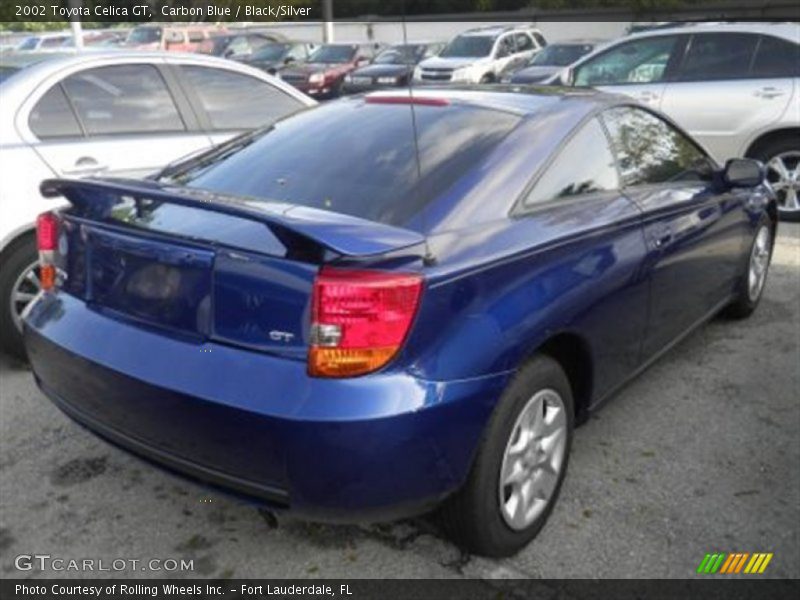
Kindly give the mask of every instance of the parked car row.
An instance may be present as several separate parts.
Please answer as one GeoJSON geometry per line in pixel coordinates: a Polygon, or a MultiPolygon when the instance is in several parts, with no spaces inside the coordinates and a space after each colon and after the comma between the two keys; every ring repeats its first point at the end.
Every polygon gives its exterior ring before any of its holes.
{"type": "MultiPolygon", "coordinates": [[[[3,163],[29,175],[1,180],[2,196],[27,200],[2,206],[2,263],[14,265],[0,276],[0,302],[9,308],[0,312],[5,347],[20,354],[19,315],[35,291],[35,255],[32,239],[33,218],[43,207],[35,182],[48,175],[110,174],[141,175],[191,151],[201,150],[238,132],[253,129],[318,99],[385,88],[498,81],[516,86],[528,83],[598,88],[628,95],[669,115],[698,139],[720,162],[735,155],[756,158],[768,165],[768,179],[777,196],[782,219],[800,220],[800,72],[800,28],[795,24],[726,24],[662,26],[609,43],[589,39],[565,41],[547,45],[540,31],[525,25],[476,28],[455,36],[450,42],[422,41],[387,46],[362,42],[315,45],[309,42],[265,37],[265,32],[250,30],[223,33],[210,27],[195,49],[235,59],[214,61],[211,71],[195,71],[194,79],[174,62],[205,60],[200,56],[170,54],[166,66],[154,68],[159,78],[140,77],[132,109],[117,114],[114,105],[127,106],[126,86],[114,83],[101,98],[86,96],[93,107],[82,114],[79,86],[56,83],[60,77],[47,75],[42,52],[7,56],[0,64],[0,78],[5,106],[20,106],[22,112],[6,111],[0,128],[3,163]],[[35,109],[21,97],[42,93],[45,86],[54,89],[35,109]],[[231,85],[227,71],[247,75],[231,85]],[[157,146],[149,143],[153,136],[161,140],[157,146]]],[[[172,49],[169,40],[188,44],[191,26],[145,26],[134,28],[128,39],[172,49]]],[[[156,55],[120,52],[117,56],[60,58],[78,71],[95,60],[146,65],[157,61],[156,55]]],[[[100,93],[104,89],[100,79],[85,76],[83,89],[100,93]]]]}

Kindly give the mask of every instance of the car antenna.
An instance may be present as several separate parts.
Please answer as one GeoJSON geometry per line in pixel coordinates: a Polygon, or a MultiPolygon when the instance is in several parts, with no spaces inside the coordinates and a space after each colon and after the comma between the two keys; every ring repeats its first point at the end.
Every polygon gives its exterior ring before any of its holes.
{"type": "MultiPolygon", "coordinates": [[[[413,87],[414,81],[413,70],[408,78],[409,106],[411,113],[411,119],[418,184],[422,179],[422,169],[419,148],[414,99],[414,91],[413,87]]],[[[425,254],[422,260],[424,265],[429,266],[435,264],[435,258],[430,249],[428,242],[426,216],[426,207],[423,207],[420,214],[422,227],[425,239],[425,254]]],[[[406,48],[408,47],[407,27],[405,9],[405,0],[401,1],[401,14],[403,38],[403,43],[406,48]]]]}

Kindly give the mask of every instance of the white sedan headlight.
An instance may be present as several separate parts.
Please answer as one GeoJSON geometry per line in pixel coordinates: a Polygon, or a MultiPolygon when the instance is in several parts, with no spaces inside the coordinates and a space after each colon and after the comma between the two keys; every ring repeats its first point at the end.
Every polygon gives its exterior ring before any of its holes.
{"type": "Polygon", "coordinates": [[[309,78],[309,83],[314,84],[320,84],[324,83],[325,79],[325,77],[324,73],[320,72],[312,74],[309,78]]]}
{"type": "Polygon", "coordinates": [[[422,68],[418,66],[414,68],[413,75],[413,79],[417,80],[421,80],[422,78],[422,68]]]}
{"type": "Polygon", "coordinates": [[[468,67],[466,67],[457,69],[452,72],[451,81],[458,82],[468,82],[472,81],[472,70],[468,67]]]}

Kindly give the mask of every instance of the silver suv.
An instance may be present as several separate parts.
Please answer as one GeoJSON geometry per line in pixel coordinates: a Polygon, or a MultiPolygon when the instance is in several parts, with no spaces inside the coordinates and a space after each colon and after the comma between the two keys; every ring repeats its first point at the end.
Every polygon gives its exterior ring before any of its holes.
{"type": "Polygon", "coordinates": [[[489,26],[468,30],[453,38],[437,56],[422,60],[414,71],[414,81],[428,83],[491,83],[499,81],[502,73],[508,70],[516,70],[524,65],[547,44],[539,30],[526,26],[518,26],[489,26]]]}
{"type": "Polygon", "coordinates": [[[756,158],[767,164],[769,179],[778,196],[781,218],[800,222],[800,25],[792,23],[701,23],[654,30],[624,38],[585,57],[557,77],[554,82],[593,87],[632,96],[641,102],[664,112],[691,133],[719,160],[741,156],[756,158]]]}
{"type": "Polygon", "coordinates": [[[58,206],[42,197],[38,190],[41,180],[55,176],[73,177],[99,175],[141,177],[187,154],[202,151],[243,131],[248,131],[317,103],[275,77],[239,63],[196,54],[132,52],[86,52],[80,53],[35,53],[13,54],[0,58],[0,189],[0,339],[3,349],[20,356],[24,354],[20,336],[21,312],[38,291],[37,252],[33,229],[37,215],[58,206]]]}

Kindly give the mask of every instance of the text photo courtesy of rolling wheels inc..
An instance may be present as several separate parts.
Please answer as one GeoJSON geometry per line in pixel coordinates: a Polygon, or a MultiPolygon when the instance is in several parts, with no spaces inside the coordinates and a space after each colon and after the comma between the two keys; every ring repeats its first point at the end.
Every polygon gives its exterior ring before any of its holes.
{"type": "Polygon", "coordinates": [[[324,597],[783,598],[797,595],[800,557],[800,9],[787,2],[670,3],[517,1],[428,3],[359,1],[149,2],[2,3],[0,49],[0,597],[324,597]]]}

